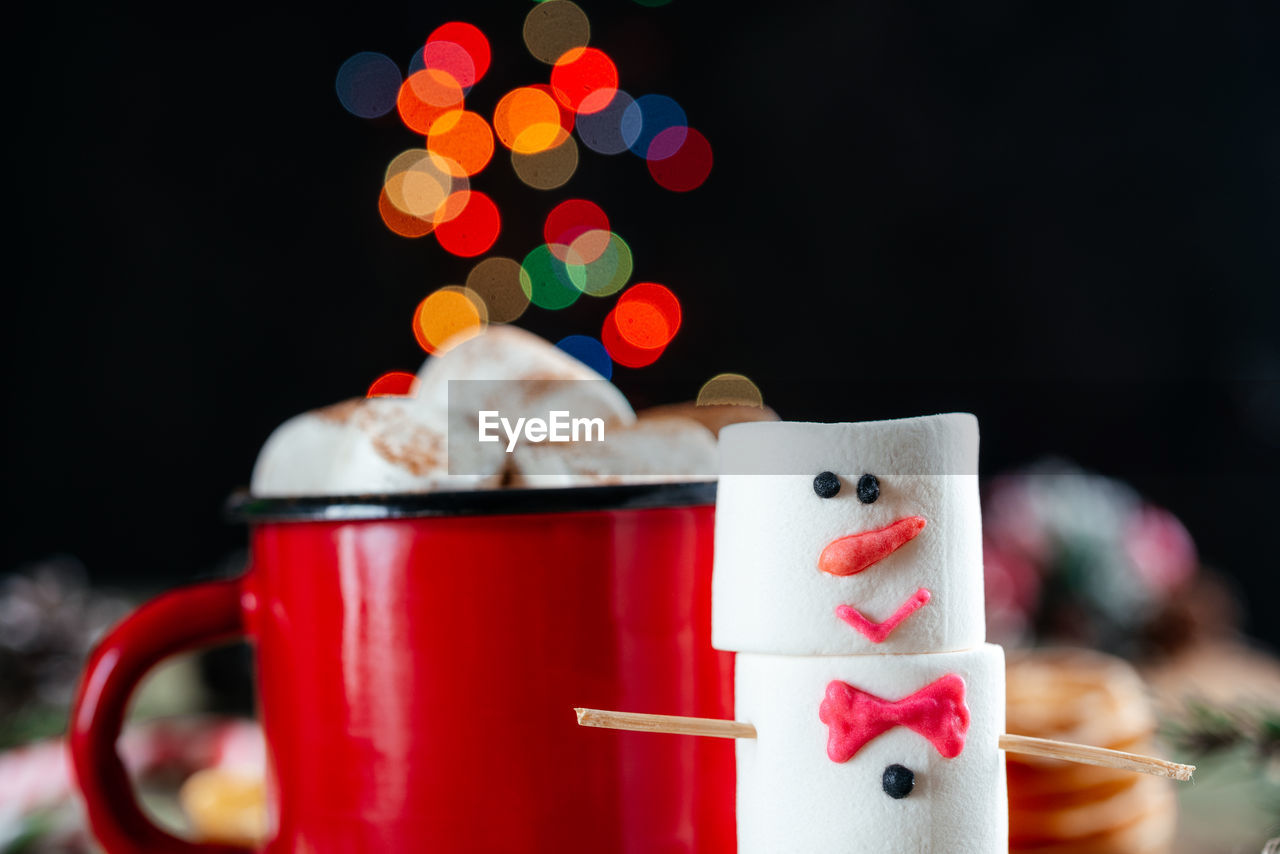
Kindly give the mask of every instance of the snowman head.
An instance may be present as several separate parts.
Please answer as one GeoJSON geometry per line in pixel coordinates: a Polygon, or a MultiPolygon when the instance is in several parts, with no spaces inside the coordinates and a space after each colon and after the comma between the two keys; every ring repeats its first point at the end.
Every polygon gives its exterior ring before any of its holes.
{"type": "Polygon", "coordinates": [[[971,414],[947,414],[899,420],[853,423],[760,422],[731,425],[720,433],[721,472],[717,502],[713,605],[713,644],[719,649],[789,655],[829,655],[942,652],[979,646],[985,638],[980,512],[977,482],[978,423],[971,414]]]}

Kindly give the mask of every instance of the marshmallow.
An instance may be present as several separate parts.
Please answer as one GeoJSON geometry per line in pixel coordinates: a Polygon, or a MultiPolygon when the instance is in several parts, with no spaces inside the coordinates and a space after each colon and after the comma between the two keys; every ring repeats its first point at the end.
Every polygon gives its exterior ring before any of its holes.
{"type": "Polygon", "coordinates": [[[1003,650],[997,645],[983,645],[973,650],[927,655],[813,657],[740,654],[736,657],[736,719],[754,724],[758,738],[736,740],[738,854],[775,854],[779,852],[885,854],[1003,854],[1007,851],[1008,825],[1004,760],[997,741],[1005,726],[1003,650]],[[953,727],[944,737],[933,731],[934,740],[905,725],[892,726],[860,744],[850,758],[829,756],[831,729],[820,716],[839,722],[841,715],[823,706],[835,681],[884,701],[896,702],[937,684],[954,687],[956,677],[963,681],[963,702],[969,713],[961,751],[951,759],[942,754],[955,752],[956,715],[943,715],[953,727]]]}
{"type": "Polygon", "coordinates": [[[980,509],[977,479],[977,423],[971,414],[950,414],[901,420],[842,424],[766,422],[729,425],[721,432],[713,584],[713,645],[719,649],[788,655],[844,655],[942,652],[976,647],[985,641],[980,509]]]}
{"type": "Polygon", "coordinates": [[[261,497],[317,495],[326,494],[329,464],[342,440],[348,422],[363,399],[353,399],[318,410],[300,414],[289,419],[275,429],[261,448],[252,472],[250,490],[253,495],[261,497]]]}
{"type": "Polygon", "coordinates": [[[711,431],[693,419],[668,416],[643,418],[633,425],[605,424],[604,441],[591,442],[520,444],[513,454],[512,485],[523,487],[573,486],[683,481],[702,478],[714,480],[716,463],[716,441],[711,431]]]}
{"type": "MultiPolygon", "coordinates": [[[[635,413],[619,390],[584,364],[540,338],[516,327],[494,327],[423,363],[416,397],[356,399],[292,418],[277,428],[262,447],[251,480],[251,493],[257,496],[340,495],[480,489],[500,487],[510,461],[503,444],[478,442],[478,412],[493,409],[514,422],[518,417],[547,417],[552,410],[562,410],[577,418],[600,418],[623,427],[635,423],[635,413]]],[[[572,470],[557,471],[551,481],[572,481],[572,470]]]]}
{"type": "Polygon", "coordinates": [[[444,432],[415,400],[399,398],[357,399],[291,418],[270,435],[258,457],[251,480],[250,493],[260,497],[311,495],[346,495],[479,489],[499,486],[506,462],[498,449],[485,447],[475,451],[486,456],[467,460],[466,475],[449,475],[444,432]]]}

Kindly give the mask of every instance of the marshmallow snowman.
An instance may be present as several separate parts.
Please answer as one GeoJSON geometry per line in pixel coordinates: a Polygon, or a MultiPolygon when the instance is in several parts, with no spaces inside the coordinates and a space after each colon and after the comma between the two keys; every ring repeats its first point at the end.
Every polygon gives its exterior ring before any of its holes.
{"type": "Polygon", "coordinates": [[[972,414],[952,414],[890,421],[839,424],[778,422],[740,424],[727,427],[720,434],[721,472],[718,486],[713,581],[712,644],[719,649],[789,655],[833,655],[943,652],[978,647],[985,639],[980,509],[977,476],[978,430],[972,414]]]}
{"type": "Polygon", "coordinates": [[[754,725],[757,738],[737,740],[739,854],[942,854],[996,854],[1007,850],[1008,822],[1003,753],[997,747],[1005,722],[1004,659],[1001,647],[985,643],[976,419],[969,414],[952,414],[902,420],[846,424],[769,422],[732,425],[722,431],[713,582],[713,645],[736,652],[736,719],[754,725]]]}

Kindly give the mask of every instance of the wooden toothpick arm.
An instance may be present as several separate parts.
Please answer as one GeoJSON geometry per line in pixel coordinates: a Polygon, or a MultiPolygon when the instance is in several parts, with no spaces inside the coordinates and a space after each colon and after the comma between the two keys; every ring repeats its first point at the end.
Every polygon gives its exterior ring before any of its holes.
{"type": "MultiPolygon", "coordinates": [[[[1152,757],[1097,747],[1019,735],[1001,734],[998,746],[1005,751],[1131,771],[1185,781],[1190,781],[1195,767],[1152,757]]],[[[756,738],[755,727],[749,723],[729,720],[622,712],[580,708],[575,708],[578,723],[583,726],[647,732],[734,738],[756,738]]]]}
{"type": "Polygon", "coordinates": [[[1024,754],[1110,768],[1115,768],[1164,777],[1185,782],[1191,779],[1196,766],[1177,763],[1153,757],[1093,746],[1005,733],[999,737],[999,747],[1007,752],[1024,754]]]}
{"type": "Polygon", "coordinates": [[[755,738],[757,734],[753,725],[738,721],[693,717],[632,713],[580,708],[575,708],[579,725],[593,727],[635,731],[730,738],[755,738]]]}

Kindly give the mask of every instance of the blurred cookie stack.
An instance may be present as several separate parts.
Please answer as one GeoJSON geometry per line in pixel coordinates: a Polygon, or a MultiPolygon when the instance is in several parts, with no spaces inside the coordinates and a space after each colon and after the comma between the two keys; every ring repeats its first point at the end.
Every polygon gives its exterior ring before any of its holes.
{"type": "Polygon", "coordinates": [[[187,779],[180,789],[179,800],[183,811],[191,826],[193,836],[201,841],[234,845],[258,847],[266,842],[268,835],[268,819],[265,786],[262,776],[226,768],[208,768],[196,772],[187,779]]]}
{"type": "MultiPolygon", "coordinates": [[[[1163,854],[1171,850],[1176,825],[1176,803],[1171,781],[1122,771],[1009,753],[1007,763],[1010,816],[1010,851],[1031,854],[1163,854]]],[[[1160,752],[1153,743],[1155,717],[1141,678],[1125,661],[1100,653],[1075,648],[1009,652],[1007,678],[1007,732],[1155,755],[1160,752]]]]}

